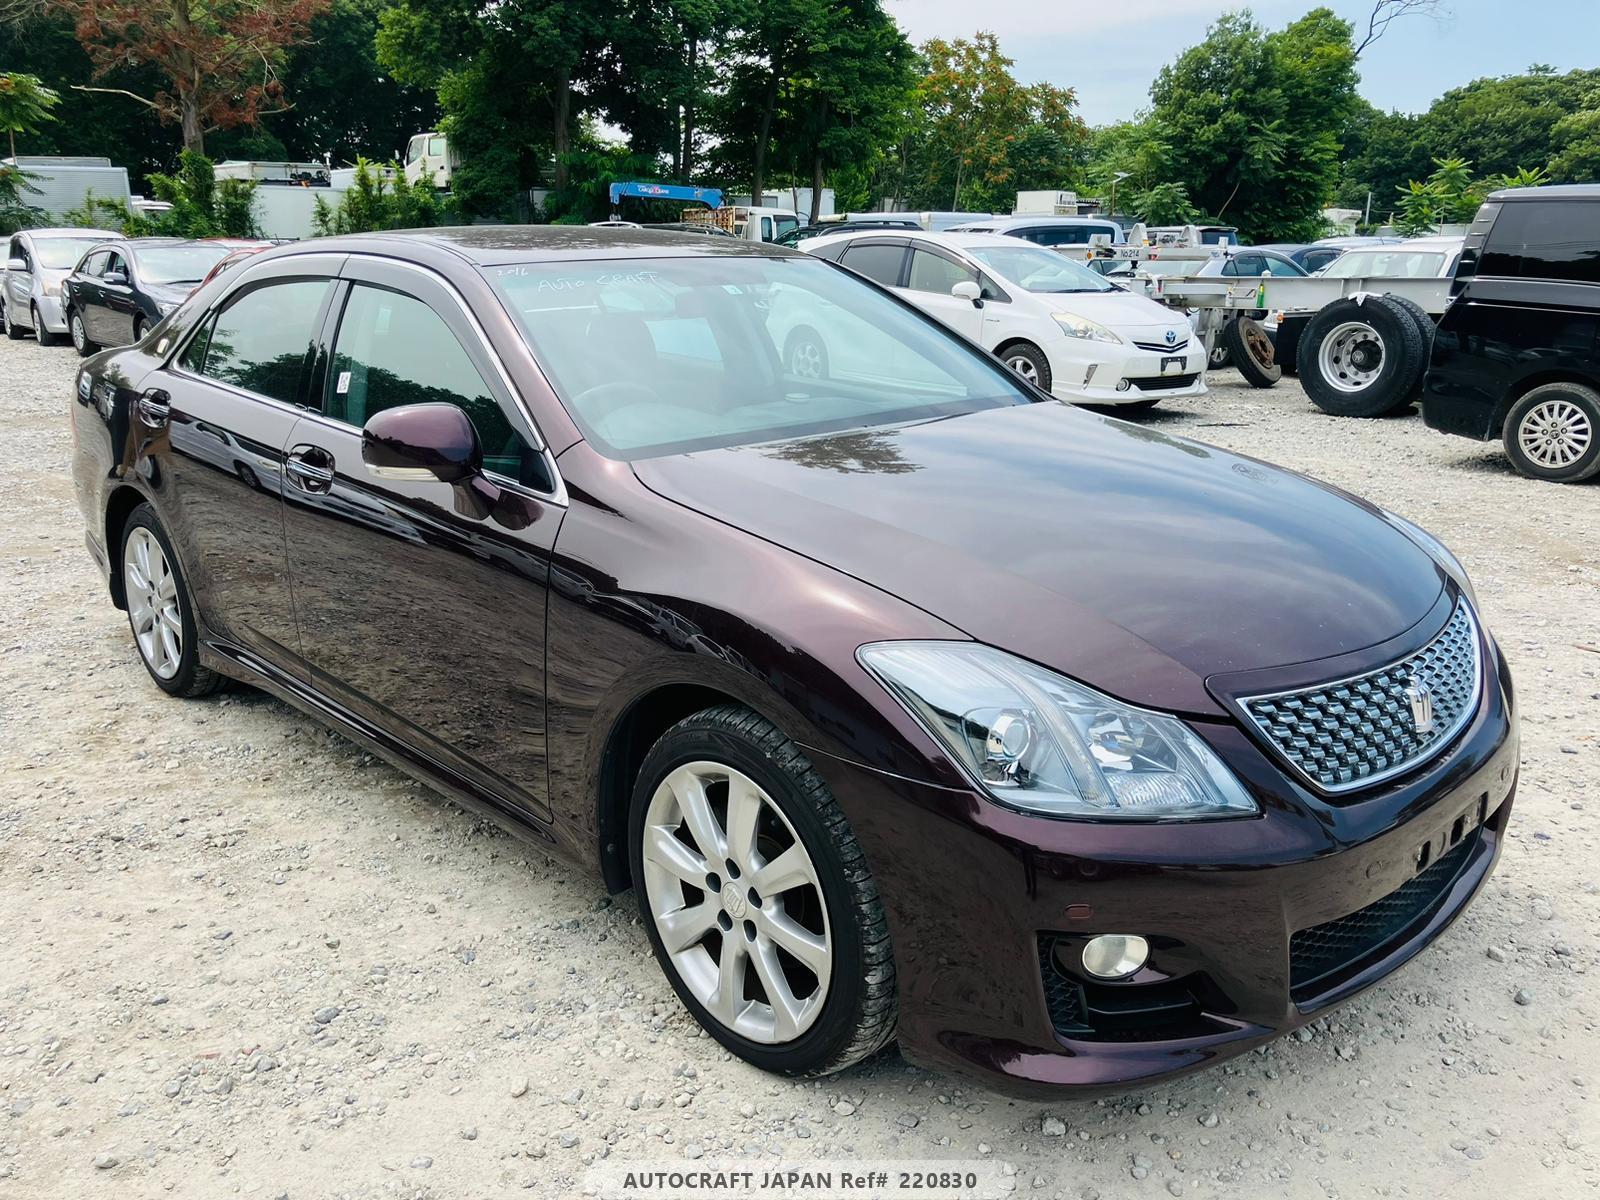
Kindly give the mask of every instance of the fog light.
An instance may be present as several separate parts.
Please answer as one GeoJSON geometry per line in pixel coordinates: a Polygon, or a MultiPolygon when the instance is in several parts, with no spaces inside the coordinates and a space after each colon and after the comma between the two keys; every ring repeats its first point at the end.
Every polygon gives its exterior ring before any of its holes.
{"type": "Polygon", "coordinates": [[[1099,935],[1088,941],[1082,950],[1082,962],[1086,971],[1097,977],[1105,979],[1120,979],[1132,974],[1144,966],[1148,956],[1148,943],[1143,937],[1135,935],[1099,935]]]}
{"type": "Polygon", "coordinates": [[[1130,389],[1131,381],[1127,378],[1121,378],[1116,385],[1116,390],[1122,393],[1130,389]]]}

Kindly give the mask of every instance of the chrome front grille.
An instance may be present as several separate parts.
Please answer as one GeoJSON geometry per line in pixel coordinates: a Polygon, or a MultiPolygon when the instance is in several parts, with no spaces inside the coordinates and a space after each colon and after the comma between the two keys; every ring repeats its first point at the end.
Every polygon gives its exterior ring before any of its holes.
{"type": "Polygon", "coordinates": [[[1241,698],[1239,704],[1265,737],[1300,774],[1326,792],[1340,792],[1374,783],[1424,762],[1450,742],[1475,711],[1482,673],[1480,640],[1471,609],[1463,598],[1443,631],[1423,649],[1381,670],[1299,691],[1241,698]],[[1431,720],[1419,728],[1418,711],[1431,707],[1431,720]]]}
{"type": "Polygon", "coordinates": [[[1169,354],[1182,352],[1188,347],[1190,339],[1186,337],[1172,343],[1152,341],[1134,341],[1135,347],[1148,351],[1169,354]]]}

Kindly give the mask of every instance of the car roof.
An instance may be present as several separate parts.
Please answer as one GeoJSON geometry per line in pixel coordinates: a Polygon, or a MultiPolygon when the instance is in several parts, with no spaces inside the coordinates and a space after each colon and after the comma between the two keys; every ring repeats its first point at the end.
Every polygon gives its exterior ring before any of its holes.
{"type": "Polygon", "coordinates": [[[1110,217],[1088,216],[1077,216],[1046,214],[1029,215],[1025,214],[988,218],[963,222],[963,226],[971,228],[1010,228],[1022,225],[1048,224],[1067,225],[1094,224],[1099,225],[1118,225],[1110,217]]]}
{"type": "Polygon", "coordinates": [[[845,228],[836,233],[816,237],[808,240],[805,245],[807,251],[835,244],[843,241],[869,237],[903,239],[915,242],[951,247],[959,249],[976,246],[991,245],[1015,249],[1019,244],[1017,239],[993,233],[974,232],[930,231],[914,228],[871,228],[861,229],[845,228]]]}
{"type": "Polygon", "coordinates": [[[476,265],[646,257],[692,257],[738,255],[760,257],[792,257],[801,253],[784,247],[734,238],[706,237],[696,233],[630,228],[581,226],[486,225],[398,231],[313,239],[275,250],[275,257],[302,253],[374,253],[400,256],[426,248],[444,252],[476,265]]]}
{"type": "Polygon", "coordinates": [[[44,239],[67,238],[86,240],[126,240],[121,233],[109,230],[72,227],[49,227],[24,230],[18,232],[32,239],[44,239]]]}
{"type": "Polygon", "coordinates": [[[1489,194],[1486,199],[1491,202],[1512,202],[1550,199],[1561,200],[1600,200],[1600,183],[1552,185],[1536,187],[1500,189],[1489,194]]]}

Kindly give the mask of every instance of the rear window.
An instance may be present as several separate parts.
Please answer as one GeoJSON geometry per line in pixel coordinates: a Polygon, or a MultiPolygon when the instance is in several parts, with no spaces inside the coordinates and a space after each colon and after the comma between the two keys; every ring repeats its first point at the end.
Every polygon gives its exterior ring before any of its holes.
{"type": "Polygon", "coordinates": [[[1600,283],[1600,202],[1544,200],[1504,203],[1480,255],[1477,270],[1478,275],[1506,276],[1586,283],[1600,283]]]}

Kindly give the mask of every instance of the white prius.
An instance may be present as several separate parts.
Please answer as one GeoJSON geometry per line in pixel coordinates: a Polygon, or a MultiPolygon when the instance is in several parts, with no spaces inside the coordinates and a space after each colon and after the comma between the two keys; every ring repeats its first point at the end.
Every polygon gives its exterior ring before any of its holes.
{"type": "MultiPolygon", "coordinates": [[[[1003,360],[1021,375],[1065,401],[1099,406],[1150,407],[1164,399],[1205,394],[1205,349],[1182,314],[1118,287],[1084,266],[1053,251],[1015,238],[985,233],[931,233],[879,230],[817,237],[803,244],[804,251],[834,261],[887,287],[1003,360]]],[[[816,370],[816,351],[827,339],[810,343],[798,330],[805,314],[790,313],[784,346],[789,370],[816,370]]],[[[885,365],[839,363],[841,372],[871,374],[885,365]]]]}

